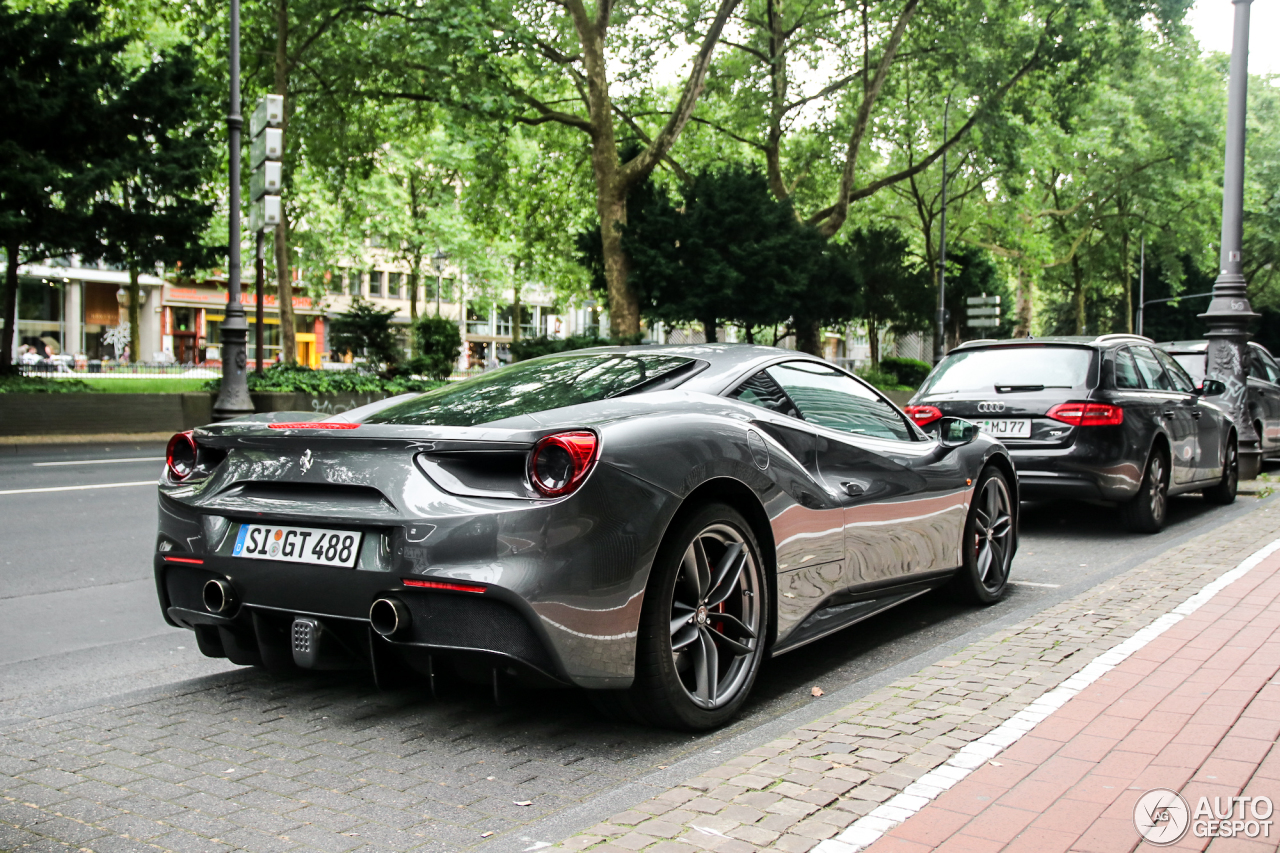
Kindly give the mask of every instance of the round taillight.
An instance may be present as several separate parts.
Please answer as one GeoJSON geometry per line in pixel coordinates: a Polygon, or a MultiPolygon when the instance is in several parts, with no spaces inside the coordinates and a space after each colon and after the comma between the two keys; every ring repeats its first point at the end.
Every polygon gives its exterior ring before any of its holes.
{"type": "Polygon", "coordinates": [[[586,478],[596,460],[599,442],[595,433],[582,431],[554,434],[543,438],[535,446],[530,458],[530,480],[537,492],[549,497],[559,497],[570,493],[577,489],[586,478]]]}
{"type": "Polygon", "coordinates": [[[167,469],[171,477],[176,480],[185,480],[196,468],[197,448],[191,432],[183,432],[174,435],[170,440],[166,450],[166,461],[167,469]]]}

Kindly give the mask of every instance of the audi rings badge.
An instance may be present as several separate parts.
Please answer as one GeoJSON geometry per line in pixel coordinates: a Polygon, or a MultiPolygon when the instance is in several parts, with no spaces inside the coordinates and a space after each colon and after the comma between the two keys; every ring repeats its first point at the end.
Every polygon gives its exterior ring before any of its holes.
{"type": "Polygon", "coordinates": [[[985,414],[993,414],[1005,412],[1006,404],[997,400],[996,402],[981,402],[977,404],[977,412],[985,414]]]}

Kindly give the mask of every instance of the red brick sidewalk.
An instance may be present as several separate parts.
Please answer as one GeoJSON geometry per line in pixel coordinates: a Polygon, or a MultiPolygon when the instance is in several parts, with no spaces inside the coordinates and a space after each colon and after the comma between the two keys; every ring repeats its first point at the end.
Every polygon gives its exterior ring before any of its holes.
{"type": "MultiPolygon", "coordinates": [[[[1280,802],[1280,602],[1280,556],[1268,558],[1063,705],[1015,743],[868,847],[870,853],[1028,851],[1032,853],[1133,851],[1142,844],[1132,816],[1141,794],[1157,786],[1181,792],[1194,816],[1201,796],[1223,798],[1240,795],[1265,796],[1280,802]]],[[[1174,849],[1229,851],[1275,851],[1280,845],[1280,816],[1276,814],[1265,839],[1195,837],[1190,829],[1174,849]]]]}

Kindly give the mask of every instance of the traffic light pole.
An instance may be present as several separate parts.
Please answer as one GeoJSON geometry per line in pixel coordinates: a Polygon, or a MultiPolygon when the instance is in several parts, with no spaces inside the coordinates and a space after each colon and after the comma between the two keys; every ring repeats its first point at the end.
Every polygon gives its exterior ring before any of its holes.
{"type": "Polygon", "coordinates": [[[246,363],[247,322],[241,301],[240,212],[240,190],[241,132],[243,121],[240,111],[240,0],[230,0],[230,92],[227,122],[229,141],[229,192],[228,302],[224,320],[220,327],[222,366],[222,379],[219,395],[213,407],[214,421],[221,421],[253,413],[254,409],[247,388],[246,363]]]}
{"type": "Polygon", "coordinates": [[[1231,413],[1237,429],[1240,479],[1255,479],[1261,467],[1260,441],[1247,405],[1247,385],[1249,322],[1259,316],[1251,310],[1247,294],[1247,283],[1243,275],[1242,250],[1243,231],[1242,226],[1249,21],[1251,0],[1233,0],[1235,17],[1228,94],[1227,137],[1224,172],[1220,273],[1213,287],[1214,296],[1206,312],[1200,316],[1208,325],[1207,375],[1224,383],[1227,389],[1219,400],[1231,413]]]}

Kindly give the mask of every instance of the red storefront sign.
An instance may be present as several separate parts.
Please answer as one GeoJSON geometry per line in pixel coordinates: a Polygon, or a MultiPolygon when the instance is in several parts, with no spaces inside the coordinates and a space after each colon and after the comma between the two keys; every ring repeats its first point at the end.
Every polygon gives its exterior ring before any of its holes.
{"type": "MultiPolygon", "coordinates": [[[[193,305],[224,306],[228,300],[226,292],[213,289],[175,286],[166,284],[163,290],[163,298],[166,305],[170,302],[193,305]]],[[[292,302],[294,309],[310,311],[315,308],[313,299],[306,296],[294,296],[292,302]]],[[[278,300],[275,294],[264,294],[264,307],[273,310],[278,309],[278,300]]],[[[240,301],[243,306],[256,306],[256,298],[254,294],[242,292],[240,301]]]]}

